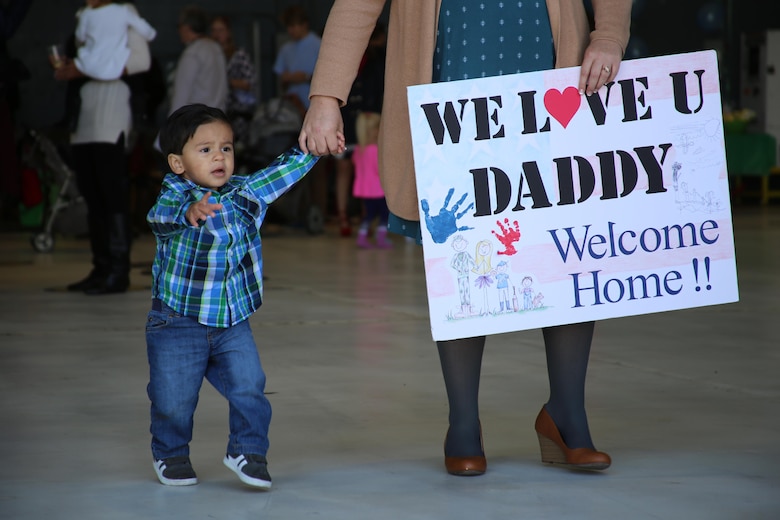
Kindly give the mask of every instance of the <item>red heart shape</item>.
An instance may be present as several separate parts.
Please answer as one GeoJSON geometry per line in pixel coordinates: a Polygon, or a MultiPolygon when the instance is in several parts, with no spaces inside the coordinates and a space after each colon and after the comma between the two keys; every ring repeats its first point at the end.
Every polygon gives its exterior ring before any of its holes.
{"type": "Polygon", "coordinates": [[[579,108],[581,103],[581,97],[578,90],[574,87],[567,87],[562,93],[556,89],[551,89],[546,92],[544,96],[544,105],[550,115],[555,118],[565,129],[579,108]]]}

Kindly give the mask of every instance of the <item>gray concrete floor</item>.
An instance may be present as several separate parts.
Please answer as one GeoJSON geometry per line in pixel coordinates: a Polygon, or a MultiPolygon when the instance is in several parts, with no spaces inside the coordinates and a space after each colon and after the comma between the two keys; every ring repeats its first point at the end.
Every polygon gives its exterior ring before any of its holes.
{"type": "Polygon", "coordinates": [[[394,251],[360,251],[332,230],[315,238],[289,229],[266,233],[266,304],[251,320],[268,379],[268,390],[274,410],[269,458],[275,488],[266,494],[246,488],[221,463],[227,436],[227,405],[206,383],[196,417],[192,459],[201,483],[189,488],[165,488],[154,477],[149,449],[144,322],[150,299],[148,267],[153,256],[153,238],[143,235],[134,243],[133,291],[99,298],[64,292],[61,287],[84,276],[89,268],[88,244],[83,240],[60,238],[51,254],[34,254],[26,233],[4,233],[0,237],[0,519],[134,519],[139,518],[294,519],[597,518],[620,519],[780,519],[780,208],[736,207],[734,212],[741,299],[740,303],[599,322],[591,360],[587,395],[591,427],[597,446],[613,455],[613,466],[602,474],[577,473],[541,465],[533,421],[548,392],[540,331],[508,334],[489,338],[483,368],[481,415],[489,470],[483,477],[457,478],[444,473],[442,446],[447,420],[446,400],[436,351],[430,337],[419,248],[397,239],[394,251]]]}

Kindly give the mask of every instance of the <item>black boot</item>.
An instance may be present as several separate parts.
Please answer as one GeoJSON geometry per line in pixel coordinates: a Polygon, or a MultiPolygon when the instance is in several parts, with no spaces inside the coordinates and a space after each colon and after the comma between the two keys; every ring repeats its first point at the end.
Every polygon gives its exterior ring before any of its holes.
{"type": "Polygon", "coordinates": [[[110,258],[110,252],[106,238],[109,236],[108,224],[92,213],[89,213],[87,218],[90,244],[93,268],[86,278],[71,284],[66,287],[67,291],[74,292],[82,292],[93,289],[101,285],[103,281],[109,272],[111,263],[110,258]]]}
{"type": "Polygon", "coordinates": [[[100,295],[126,292],[129,286],[130,256],[130,245],[129,222],[126,214],[113,214],[111,220],[109,247],[110,255],[110,266],[107,274],[98,284],[85,290],[84,293],[90,295],[100,295]]]}
{"type": "Polygon", "coordinates": [[[129,272],[114,271],[112,267],[112,271],[99,283],[83,291],[88,295],[102,295],[107,294],[122,293],[126,292],[129,286],[129,272]]]}
{"type": "Polygon", "coordinates": [[[91,271],[86,278],[74,283],[67,285],[66,289],[70,292],[82,292],[93,289],[101,285],[107,274],[108,270],[107,266],[96,267],[91,270],[91,271]]]}

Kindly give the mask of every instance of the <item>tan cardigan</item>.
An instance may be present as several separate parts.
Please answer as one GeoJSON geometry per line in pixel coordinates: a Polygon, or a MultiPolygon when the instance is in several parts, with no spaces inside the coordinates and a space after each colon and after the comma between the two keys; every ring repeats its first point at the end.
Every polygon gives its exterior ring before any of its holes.
{"type": "MultiPolygon", "coordinates": [[[[406,91],[406,86],[431,83],[437,21],[441,0],[392,0],[388,30],[385,89],[379,148],[380,174],[389,209],[398,216],[408,220],[419,220],[406,91]]],[[[335,96],[343,104],[347,98],[372,30],[387,0],[335,0],[326,25],[309,95],[335,96]]],[[[600,39],[614,41],[625,51],[629,35],[631,0],[592,0],[595,13],[595,30],[589,34],[590,29],[582,0],[546,0],[556,52],[556,68],[578,66],[589,41],[600,39]]]]}

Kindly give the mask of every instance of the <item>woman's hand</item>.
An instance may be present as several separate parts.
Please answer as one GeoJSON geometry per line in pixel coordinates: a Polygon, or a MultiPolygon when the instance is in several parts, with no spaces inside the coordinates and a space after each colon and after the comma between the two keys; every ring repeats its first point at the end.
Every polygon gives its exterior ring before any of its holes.
{"type": "Polygon", "coordinates": [[[318,156],[343,153],[345,149],[345,141],[343,131],[343,122],[341,114],[339,100],[333,97],[316,95],[311,97],[309,109],[306,113],[298,140],[299,146],[303,152],[318,156]]]}
{"type": "Polygon", "coordinates": [[[581,68],[580,78],[578,87],[581,94],[592,95],[605,84],[613,80],[617,75],[622,57],[622,50],[619,44],[613,41],[607,40],[595,40],[590,43],[585,52],[581,68]]]}

